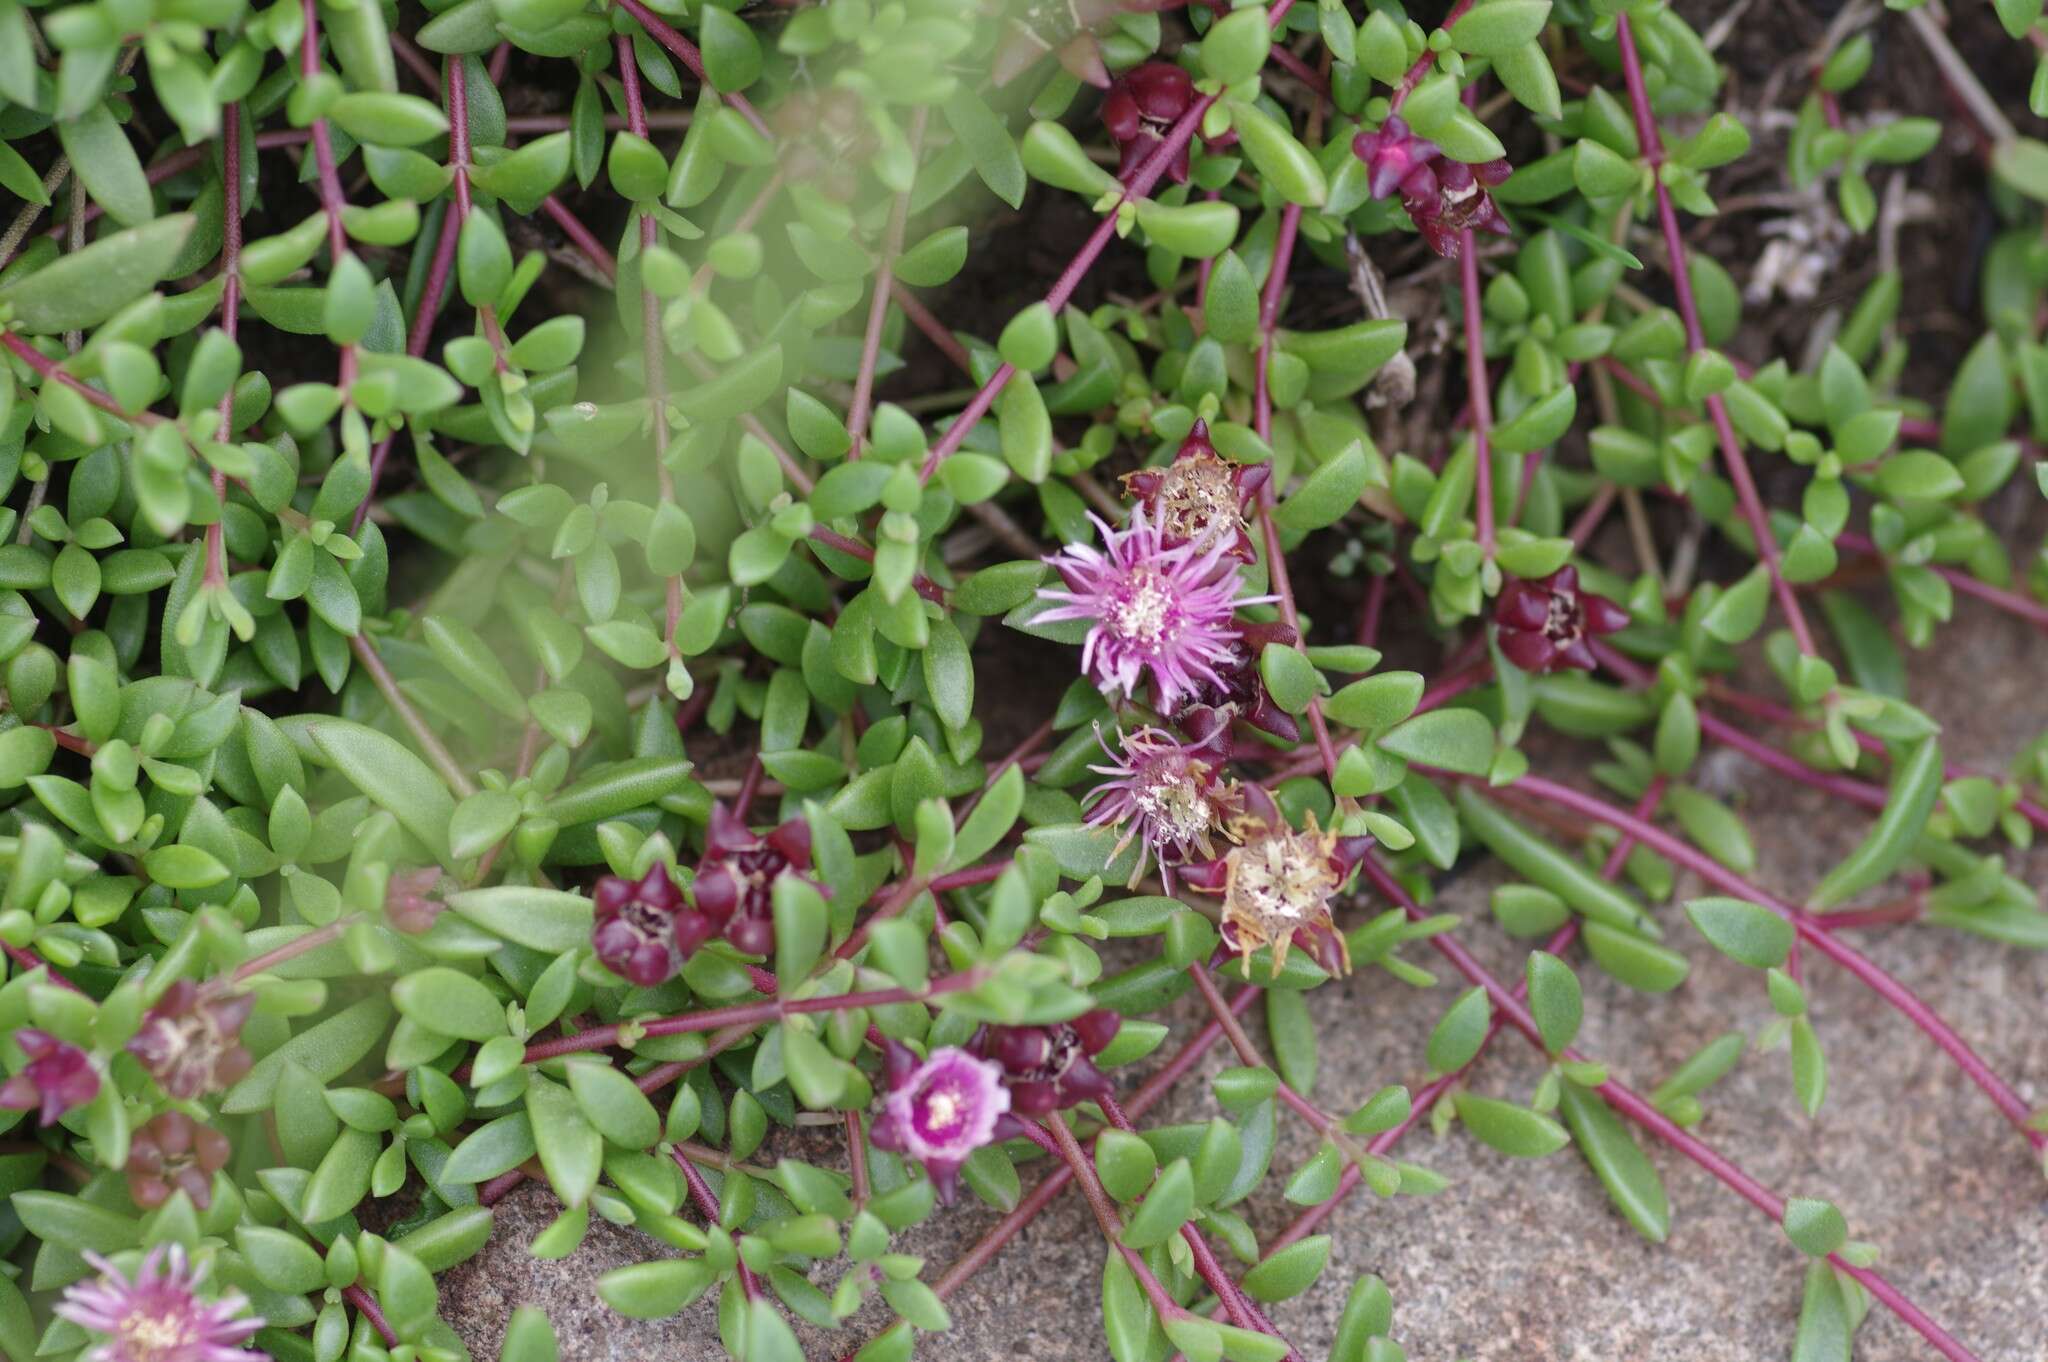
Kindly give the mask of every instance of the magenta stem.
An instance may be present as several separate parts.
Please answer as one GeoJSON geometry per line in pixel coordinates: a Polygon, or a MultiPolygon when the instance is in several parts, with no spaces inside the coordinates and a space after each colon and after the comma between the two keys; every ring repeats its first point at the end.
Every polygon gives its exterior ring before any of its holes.
{"type": "MultiPolygon", "coordinates": [[[[1386,1158],[1403,1137],[1426,1118],[1439,1100],[1466,1079],[1506,1024],[1498,1009],[1491,1013],[1488,1029],[1472,1059],[1459,1070],[1433,1081],[1412,1098],[1409,1116],[1395,1127],[1376,1136],[1367,1146],[1368,1154],[1386,1158]]],[[[1314,1231],[1362,1181],[1362,1175],[1355,1163],[1346,1168],[1331,1199],[1306,1209],[1265,1251],[1268,1257],[1314,1231]]],[[[1582,921],[1574,915],[1544,944],[1543,951],[1559,957],[1577,940],[1582,921]]],[[[1635,839],[1625,834],[1619,840],[1602,867],[1601,878],[1611,880],[1617,878],[1635,844],[1635,839]]],[[[1636,805],[1637,817],[1651,817],[1663,796],[1668,781],[1661,775],[1655,778],[1636,805]]],[[[1514,995],[1518,1000],[1527,998],[1527,976],[1515,986],[1514,995]]]]}
{"type": "MultiPolygon", "coordinates": [[[[1413,90],[1434,66],[1437,53],[1427,48],[1406,73],[1390,99],[1389,114],[1397,114],[1413,90]]],[[[1457,0],[1437,26],[1448,30],[1471,6],[1474,0],[1457,0]]]]}
{"type": "Polygon", "coordinates": [[[793,1015],[912,1003],[975,987],[986,980],[986,971],[977,968],[936,980],[923,990],[893,989],[798,999],[775,998],[636,1022],[603,1024],[575,1034],[535,1043],[527,1048],[524,1062],[533,1063],[555,1057],[610,1047],[629,1028],[644,1037],[656,1037],[761,1025],[793,1015]]]}
{"type": "MultiPolygon", "coordinates": [[[[1116,234],[1121,207],[1148,196],[1179,153],[1188,146],[1203,118],[1220,96],[1204,94],[1171,127],[1160,144],[1135,172],[1118,201],[1062,272],[1043,300],[1052,312],[1058,315],[1116,234]]],[[[1006,361],[992,374],[933,446],[920,471],[920,481],[928,482],[943,461],[957,451],[974,425],[978,423],[1016,372],[1006,361]]],[[[1294,0],[1277,0],[1269,12],[1269,25],[1276,28],[1292,6],[1294,0]]],[[[638,7],[633,0],[620,0],[620,4],[638,7]]]]}
{"type": "MultiPolygon", "coordinates": [[[[1928,564],[1930,568],[1954,589],[1987,602],[2043,630],[2048,630],[2048,606],[2021,594],[2001,588],[1955,568],[1939,564],[1928,564]]],[[[1862,535],[1846,531],[1837,535],[1836,543],[1858,552],[1884,557],[1882,551],[1873,541],[1862,535]]]]}
{"type": "MultiPolygon", "coordinates": [[[[619,7],[636,20],[655,41],[675,55],[700,82],[709,84],[700,52],[695,44],[637,0],[616,0],[619,7]]],[[[735,110],[763,136],[773,139],[773,131],[751,103],[738,93],[722,94],[721,99],[735,110]]],[[[629,42],[623,52],[621,77],[625,79],[625,68],[632,66],[634,61],[629,42]]],[[[635,129],[637,135],[645,136],[645,132],[635,129]]]]}
{"type": "MultiPolygon", "coordinates": [[[[689,1159],[681,1148],[675,1148],[672,1156],[688,1184],[692,1198],[706,1217],[709,1224],[718,1225],[720,1214],[720,1205],[702,1174],[689,1159]]],[[[762,1293],[759,1280],[744,1262],[736,1262],[736,1269],[744,1292],[749,1300],[759,1298],[762,1293]]]]}
{"type": "MultiPolygon", "coordinates": [[[[1626,1086],[1612,1079],[1592,1089],[1614,1108],[1662,1140],[1743,1197],[1772,1220],[1782,1224],[1785,1204],[1774,1192],[1675,1123],[1626,1086]]],[[[1835,1254],[1826,1259],[1833,1267],[1856,1280],[1952,1362],[1978,1362],[1972,1353],[1874,1271],[1857,1267],[1835,1254]]],[[[1521,999],[1509,991],[1474,957],[1448,935],[1438,934],[1428,939],[1468,981],[1486,990],[1498,1013],[1540,1049],[1543,1043],[1534,1019],[1521,999]]],[[[1429,916],[1369,852],[1361,867],[1376,887],[1417,921],[1429,916]]],[[[1567,1049],[1563,1057],[1584,1063],[1583,1054],[1567,1049]]],[[[1655,845],[1649,837],[1642,838],[1646,845],[1655,845]]],[[[1629,816],[1613,809],[1623,820],[1629,816]]]]}
{"type": "Polygon", "coordinates": [[[2048,1146],[2048,1133],[2028,1128],[2032,1110],[1924,1000],[1862,953],[1823,927],[1809,914],[1781,900],[1683,841],[1603,800],[1538,776],[1525,775],[1506,787],[1616,828],[1723,891],[1766,907],[1791,923],[1799,935],[1882,997],[1944,1050],[2037,1150],[2048,1146]]]}
{"type": "Polygon", "coordinates": [[[1476,244],[1473,231],[1468,227],[1460,231],[1460,254],[1467,375],[1474,455],[1477,539],[1484,554],[1490,559],[1495,547],[1493,472],[1490,445],[1492,418],[1490,383],[1483,348],[1483,325],[1476,244]]]}
{"type": "MultiPolygon", "coordinates": [[[[1673,199],[1660,174],[1665,155],[1646,89],[1642,67],[1627,14],[1617,15],[1617,37],[1621,62],[1631,101],[1642,152],[1653,173],[1654,188],[1669,260],[1669,273],[1687,335],[1689,355],[1707,348],[1673,199]]],[[[1793,588],[1782,572],[1779,548],[1722,396],[1711,394],[1704,400],[1729,476],[1788,625],[1803,655],[1816,655],[1814,640],[1793,588]]]]}

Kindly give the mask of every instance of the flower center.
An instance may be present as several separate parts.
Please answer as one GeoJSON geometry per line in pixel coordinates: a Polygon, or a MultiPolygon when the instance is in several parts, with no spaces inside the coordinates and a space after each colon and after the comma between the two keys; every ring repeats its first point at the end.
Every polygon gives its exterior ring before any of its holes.
{"type": "Polygon", "coordinates": [[[1292,835],[1271,837],[1257,845],[1241,849],[1233,886],[1244,908],[1268,923],[1304,923],[1316,914],[1336,882],[1321,851],[1312,841],[1292,835]]]}
{"type": "Polygon", "coordinates": [[[1211,826],[1216,818],[1213,807],[1190,771],[1184,768],[1178,771],[1158,770],[1134,790],[1132,796],[1140,811],[1154,822],[1163,837],[1185,844],[1211,826]]]}
{"type": "Polygon", "coordinates": [[[197,1342],[189,1316],[175,1310],[165,1310],[159,1313],[132,1313],[123,1320],[117,1336],[125,1349],[124,1357],[132,1362],[179,1362],[197,1342]]]}
{"type": "Polygon", "coordinates": [[[955,1083],[942,1081],[935,1084],[924,1093],[916,1108],[916,1123],[920,1134],[928,1140],[942,1142],[959,1134],[973,1112],[971,1096],[955,1083]]]}
{"type": "Polygon", "coordinates": [[[1135,568],[1113,605],[1110,623],[1119,637],[1154,649],[1158,647],[1174,614],[1173,601],[1165,580],[1157,571],[1149,567],[1135,568]]]}
{"type": "Polygon", "coordinates": [[[1581,613],[1575,598],[1555,593],[1550,596],[1544,630],[1545,636],[1553,642],[1569,642],[1578,639],[1581,629],[1581,613]]]}

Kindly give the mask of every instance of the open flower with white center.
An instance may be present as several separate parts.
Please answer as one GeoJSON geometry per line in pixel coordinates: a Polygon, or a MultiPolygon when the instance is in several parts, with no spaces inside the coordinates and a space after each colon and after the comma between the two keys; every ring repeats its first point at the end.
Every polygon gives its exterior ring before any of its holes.
{"type": "Polygon", "coordinates": [[[101,1256],[88,1252],[84,1255],[101,1276],[69,1287],[54,1313],[106,1338],[83,1355],[83,1362],[257,1362],[262,1355],[240,1346],[263,1326],[263,1319],[247,1315],[248,1301],[237,1292],[228,1292],[213,1300],[197,1294],[205,1275],[204,1269],[189,1269],[182,1246],[154,1248],[142,1261],[132,1280],[101,1256]]]}
{"type": "Polygon", "coordinates": [[[1240,842],[1221,857],[1186,869],[1181,877],[1192,889],[1221,896],[1221,930],[1226,946],[1247,959],[1262,946],[1271,945],[1275,972],[1283,967],[1291,944],[1302,943],[1331,974],[1349,971],[1348,947],[1333,921],[1331,903],[1372,842],[1368,836],[1346,836],[1320,828],[1311,812],[1302,830],[1293,829],[1262,787],[1245,785],[1249,810],[1233,822],[1230,832],[1240,842]]]}
{"type": "Polygon", "coordinates": [[[1271,602],[1272,596],[1242,598],[1231,542],[1219,535],[1204,543],[1164,544],[1160,525],[1139,505],[1121,530],[1091,516],[1104,538],[1104,548],[1076,543],[1045,560],[1058,570],[1068,590],[1044,589],[1038,595],[1054,605],[1038,617],[1040,621],[1090,620],[1081,666],[1104,688],[1130,695],[1149,673],[1159,710],[1170,714],[1204,685],[1223,686],[1217,669],[1234,659],[1239,629],[1233,615],[1238,606],[1271,602]]]}
{"type": "Polygon", "coordinates": [[[939,1048],[921,1063],[908,1048],[891,1040],[885,1053],[887,1087],[880,1114],[874,1121],[869,1135],[876,1147],[905,1155],[919,1162],[931,1177],[941,1202],[950,1205],[957,1189],[959,1168],[973,1152],[996,1139],[999,1128],[1014,1131],[1010,1095],[1001,1066],[956,1047],[939,1048]]]}
{"type": "Polygon", "coordinates": [[[1121,736],[1121,760],[1089,768],[1109,778],[1090,793],[1087,821],[1091,826],[1120,826],[1124,829],[1110,859],[1136,839],[1142,849],[1129,882],[1134,887],[1144,872],[1148,859],[1156,860],[1168,894],[1173,890],[1173,866],[1199,856],[1214,857],[1214,836],[1242,807],[1234,783],[1223,777],[1220,748],[1228,742],[1227,726],[1218,726],[1204,743],[1187,743],[1157,726],[1138,729],[1121,736]]]}

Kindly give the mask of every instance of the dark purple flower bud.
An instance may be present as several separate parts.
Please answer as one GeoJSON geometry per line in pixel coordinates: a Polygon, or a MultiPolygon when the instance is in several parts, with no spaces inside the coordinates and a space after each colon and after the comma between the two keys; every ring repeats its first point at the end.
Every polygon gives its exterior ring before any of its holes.
{"type": "Polygon", "coordinates": [[[706,852],[697,870],[692,890],[696,911],[709,921],[707,935],[722,934],[735,948],[747,954],[766,955],[774,949],[773,892],[775,883],[784,873],[800,873],[811,866],[811,835],[808,823],[800,819],[790,820],[764,835],[754,833],[722,803],[714,804],[709,821],[706,852]]]}
{"type": "Polygon", "coordinates": [[[1293,644],[1297,638],[1295,631],[1280,622],[1252,622],[1239,625],[1238,636],[1228,656],[1214,667],[1215,681],[1205,680],[1196,690],[1197,704],[1189,707],[1231,711],[1234,717],[1287,742],[1298,741],[1301,732],[1295,719],[1272,700],[1258,666],[1259,657],[1268,643],[1293,644]]]}
{"type": "Polygon", "coordinates": [[[696,914],[683,914],[684,897],[664,866],[656,863],[638,882],[615,876],[603,876],[591,891],[596,913],[591,943],[600,962],[619,976],[640,987],[655,987],[671,979],[691,952],[711,935],[710,924],[696,914]]]}
{"type": "Polygon", "coordinates": [[[84,1051],[34,1027],[16,1030],[12,1038],[28,1059],[26,1066],[0,1086],[0,1108],[15,1110],[39,1109],[39,1121],[42,1126],[52,1125],[67,1112],[92,1101],[100,1090],[100,1078],[84,1051]]]}
{"type": "Polygon", "coordinates": [[[158,1116],[134,1133],[125,1172],[132,1199],[142,1210],[152,1210],[164,1204],[178,1190],[184,1190],[196,1207],[203,1210],[210,1206],[214,1174],[225,1165],[232,1151],[228,1137],[214,1128],[195,1122],[181,1112],[172,1110],[158,1116]]]}
{"type": "Polygon", "coordinates": [[[1220,858],[1187,868],[1180,877],[1189,887],[1222,897],[1221,926],[1225,946],[1247,958],[1261,946],[1272,946],[1274,970],[1282,968],[1291,944],[1301,944],[1333,975],[1349,971],[1348,947],[1333,923],[1331,903],[1373,841],[1367,836],[1346,837],[1319,828],[1312,812],[1303,831],[1293,830],[1263,787],[1252,784],[1244,786],[1249,809],[1230,829],[1239,843],[1220,858]]]}
{"type": "Polygon", "coordinates": [[[1415,137],[1405,122],[1395,114],[1375,131],[1362,132],[1354,138],[1353,151],[1369,169],[1369,189],[1376,200],[1399,191],[1405,211],[1433,250],[1449,260],[1459,255],[1462,231],[1468,229],[1506,235],[1512,230],[1486,190],[1506,179],[1513,169],[1502,158],[1474,166],[1449,159],[1434,143],[1415,137]]]}
{"type": "Polygon", "coordinates": [[[874,1120],[869,1135],[876,1147],[913,1158],[925,1168],[942,1203],[950,1205],[956,1195],[959,1168],[975,1150],[1015,1130],[1011,1092],[1004,1086],[1002,1069],[995,1063],[953,1046],[938,1049],[920,1063],[912,1051],[891,1039],[885,1047],[885,1087],[881,1112],[874,1120]]]}
{"type": "MultiPolygon", "coordinates": [[[[1171,126],[1187,113],[1196,100],[1192,78],[1186,70],[1170,62],[1151,60],[1125,73],[1111,85],[1102,105],[1102,120],[1121,151],[1118,178],[1127,182],[1164,141],[1171,126]]],[[[1186,183],[1189,176],[1189,149],[1184,145],[1176,154],[1165,174],[1176,184],[1186,183]]]]}
{"type": "Polygon", "coordinates": [[[148,1012],[139,1031],[127,1046],[169,1096],[189,1101],[238,1082],[252,1067],[252,1057],[238,1037],[256,1002],[251,993],[208,999],[191,980],[179,980],[172,984],[148,1012]]]}
{"type": "Polygon", "coordinates": [[[1248,564],[1256,557],[1247,522],[1248,508],[1272,474],[1270,464],[1233,464],[1221,458],[1211,442],[1205,422],[1197,421],[1172,461],[1162,468],[1146,468],[1122,475],[1126,492],[1146,507],[1149,518],[1159,526],[1162,545],[1170,547],[1185,543],[1204,544],[1213,534],[1229,541],[1231,555],[1248,564]]]}
{"type": "Polygon", "coordinates": [[[1353,152],[1368,168],[1370,193],[1374,199],[1383,199],[1396,191],[1412,172],[1440,157],[1442,153],[1434,143],[1415,137],[1408,125],[1397,115],[1390,115],[1378,130],[1362,131],[1353,140],[1353,152]]]}
{"type": "Polygon", "coordinates": [[[1000,1067],[1010,1095],[1010,1110],[1022,1117],[1037,1117],[1110,1096],[1115,1089],[1092,1060],[1117,1036],[1121,1020],[1116,1012],[1098,1008],[1068,1022],[1039,1026],[985,1026],[974,1042],[974,1050],[1000,1067]]]}
{"type": "Polygon", "coordinates": [[[1494,614],[1502,653],[1518,667],[1528,672],[1545,673],[1565,668],[1593,670],[1596,662],[1587,638],[1612,634],[1629,624],[1629,613],[1610,599],[1579,589],[1577,569],[1569,564],[1546,577],[1532,581],[1512,578],[1502,591],[1494,614]]]}

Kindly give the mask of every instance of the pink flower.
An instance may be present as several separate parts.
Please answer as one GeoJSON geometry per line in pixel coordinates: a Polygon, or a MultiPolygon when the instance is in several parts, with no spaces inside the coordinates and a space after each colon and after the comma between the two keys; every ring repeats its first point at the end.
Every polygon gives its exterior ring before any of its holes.
{"type": "Polygon", "coordinates": [[[906,1155],[920,1163],[931,1178],[942,1204],[951,1204],[957,1189],[958,1169],[974,1151],[1015,1128],[1010,1090],[1003,1084],[1003,1070],[995,1063],[953,1046],[937,1049],[921,1063],[907,1047],[890,1039],[885,1050],[886,1090],[881,1114],[874,1119],[870,1134],[875,1147],[906,1155]]]}
{"type": "MultiPolygon", "coordinates": [[[[1149,61],[1129,71],[1112,83],[1100,109],[1104,123],[1120,150],[1119,179],[1128,181],[1163,142],[1168,131],[1192,106],[1196,97],[1192,78],[1186,70],[1168,61],[1149,61]]],[[[1184,144],[1169,165],[1166,174],[1176,185],[1188,182],[1190,153],[1184,144]]]]}
{"type": "Polygon", "coordinates": [[[766,955],[774,949],[772,897],[775,882],[783,873],[807,870],[811,863],[811,835],[808,823],[795,818],[760,836],[752,831],[721,802],[713,805],[709,820],[706,853],[697,870],[692,892],[697,908],[731,944],[747,954],[766,955]]]}
{"type": "Polygon", "coordinates": [[[0,1086],[0,1108],[19,1110],[40,1109],[39,1119],[42,1126],[52,1125],[67,1112],[92,1101],[98,1095],[101,1080],[84,1051],[36,1028],[21,1028],[12,1037],[29,1060],[25,1067],[0,1086]]]}
{"type": "Polygon", "coordinates": [[[1149,672],[1159,710],[1170,714],[1205,685],[1224,686],[1220,670],[1237,659],[1240,630],[1233,614],[1238,606],[1273,601],[1275,596],[1238,599],[1239,582],[1229,543],[1219,536],[1204,544],[1164,545],[1159,525],[1139,505],[1124,528],[1114,529],[1091,515],[1104,538],[1103,549],[1077,543],[1045,560],[1057,569],[1069,590],[1043,589],[1038,595],[1055,606],[1038,617],[1043,622],[1084,619],[1094,621],[1085,639],[1082,666],[1102,687],[1131,694],[1149,672]]]}
{"type": "Polygon", "coordinates": [[[1213,837],[1241,807],[1235,785],[1221,776],[1222,754],[1228,743],[1227,725],[1213,725],[1207,741],[1187,744],[1161,728],[1145,727],[1121,736],[1122,761],[1089,768],[1109,778],[1089,795],[1089,826],[1125,826],[1111,859],[1136,838],[1143,849],[1129,881],[1134,887],[1150,859],[1157,860],[1167,893],[1173,893],[1172,867],[1195,856],[1214,857],[1213,837]]]}
{"type": "Polygon", "coordinates": [[[1113,1010],[1095,1009],[1069,1022],[1042,1026],[985,1026],[973,1044],[976,1051],[1001,1067],[1008,1090],[1010,1109],[1019,1116],[1037,1117],[1110,1096],[1114,1088],[1092,1061],[1118,1034],[1121,1018],[1113,1010]]]}
{"type": "Polygon", "coordinates": [[[83,1362],[260,1362],[261,1354],[244,1349],[242,1344],[263,1326],[264,1320],[246,1315],[248,1301],[233,1291],[214,1300],[202,1299],[196,1292],[206,1273],[188,1269],[183,1248],[173,1245],[154,1249],[143,1259],[132,1282],[104,1258],[88,1251],[84,1256],[102,1274],[96,1279],[70,1285],[54,1313],[107,1339],[83,1355],[83,1362]]]}
{"type": "Polygon", "coordinates": [[[1565,667],[1592,671],[1596,662],[1586,638],[1613,633],[1629,624],[1629,613],[1611,600],[1579,589],[1576,568],[1568,565],[1538,580],[1511,580],[1500,595],[1495,614],[1501,652],[1524,671],[1548,673],[1565,667]]]}
{"type": "Polygon", "coordinates": [[[198,986],[188,980],[177,980],[163,993],[127,1046],[171,1097],[187,1101],[238,1082],[253,1066],[252,1056],[239,1042],[240,1031],[254,1007],[254,996],[246,993],[205,1001],[198,986]]]}
{"type": "Polygon", "coordinates": [[[1374,199],[1384,198],[1399,189],[1404,208],[1433,251],[1450,260],[1459,255],[1463,229],[1507,235],[1512,229],[1486,190],[1506,179],[1513,169],[1502,158],[1474,166],[1448,159],[1434,143],[1415,137],[1402,119],[1391,115],[1378,130],[1359,133],[1354,139],[1353,151],[1370,169],[1369,186],[1374,199]]]}
{"type": "Polygon", "coordinates": [[[1246,518],[1247,507],[1271,476],[1271,464],[1233,464],[1223,459],[1211,443],[1206,423],[1197,420],[1172,461],[1163,468],[1144,468],[1122,475],[1125,491],[1144,505],[1150,517],[1160,525],[1161,542],[1169,547],[1185,542],[1205,543],[1212,535],[1228,538],[1233,556],[1246,563],[1253,562],[1255,555],[1246,518]]]}

